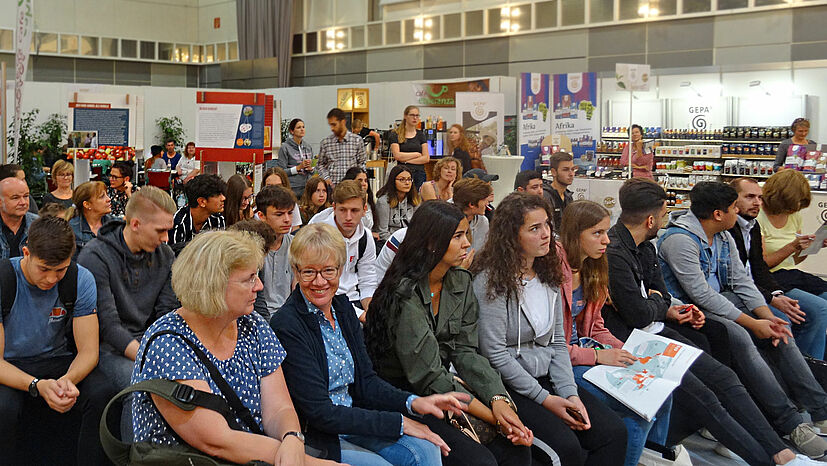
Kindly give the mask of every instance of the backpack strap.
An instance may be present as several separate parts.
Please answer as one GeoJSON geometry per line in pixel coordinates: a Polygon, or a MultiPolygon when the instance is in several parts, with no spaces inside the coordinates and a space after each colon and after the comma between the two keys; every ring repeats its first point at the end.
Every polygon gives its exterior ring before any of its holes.
{"type": "Polygon", "coordinates": [[[67,314],[72,314],[74,310],[77,298],[78,264],[74,261],[72,261],[69,266],[65,275],[58,283],[58,292],[60,300],[67,312],[67,314]]]}
{"type": "MultiPolygon", "coordinates": [[[[355,262],[354,268],[354,272],[358,274],[358,266],[359,260],[363,257],[366,250],[367,244],[368,234],[369,236],[368,230],[365,230],[361,238],[359,239],[357,256],[355,262]]],[[[357,292],[359,291],[358,278],[357,276],[357,281],[356,288],[357,292]]]]}
{"type": "MultiPolygon", "coordinates": [[[[192,411],[197,407],[201,407],[215,411],[222,415],[233,430],[242,430],[238,424],[226,401],[221,396],[195,389],[190,386],[166,379],[153,379],[140,382],[125,388],[116,395],[107,403],[100,420],[100,437],[102,446],[108,457],[116,464],[129,464],[131,444],[125,443],[113,435],[109,427],[108,416],[110,408],[114,405],[122,405],[122,398],[134,392],[146,392],[159,396],[185,411],[192,411]]],[[[121,411],[117,408],[116,413],[121,411]]]]}
{"type": "Polygon", "coordinates": [[[4,324],[6,323],[16,298],[17,280],[16,273],[9,259],[0,259],[0,295],[2,310],[2,320],[4,324]]]}
{"type": "Polygon", "coordinates": [[[144,363],[147,350],[154,339],[162,335],[172,335],[180,337],[193,351],[202,363],[207,369],[212,379],[216,384],[232,410],[236,416],[242,420],[251,433],[263,435],[262,430],[255,421],[251,412],[241,401],[235,392],[226,381],[212,362],[208,359],[207,355],[190,340],[179,333],[169,330],[165,330],[153,334],[147,341],[141,356],[140,370],[143,370],[144,363]]]}

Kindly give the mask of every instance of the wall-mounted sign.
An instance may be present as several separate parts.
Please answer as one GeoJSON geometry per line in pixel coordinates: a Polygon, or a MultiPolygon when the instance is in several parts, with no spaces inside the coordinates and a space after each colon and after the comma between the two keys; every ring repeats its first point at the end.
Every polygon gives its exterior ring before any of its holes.
{"type": "Polygon", "coordinates": [[[454,107],[456,104],[456,92],[488,92],[490,88],[490,79],[484,79],[472,81],[444,83],[416,83],[412,84],[412,89],[416,105],[427,107],[454,107]]]}
{"type": "Polygon", "coordinates": [[[196,109],[196,128],[195,143],[202,160],[211,161],[250,162],[254,156],[256,163],[263,163],[265,151],[271,151],[271,136],[273,116],[273,97],[260,93],[224,92],[198,92],[197,96],[196,109]]]}

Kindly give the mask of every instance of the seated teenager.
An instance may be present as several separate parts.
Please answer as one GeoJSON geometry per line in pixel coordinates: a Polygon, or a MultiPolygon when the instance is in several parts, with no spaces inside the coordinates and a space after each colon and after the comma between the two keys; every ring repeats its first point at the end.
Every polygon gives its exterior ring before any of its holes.
{"type": "MultiPolygon", "coordinates": [[[[802,220],[800,211],[808,206],[812,200],[808,180],[797,170],[782,170],[768,179],[763,188],[763,206],[757,218],[763,240],[765,262],[770,268],[773,277],[780,286],[790,290],[787,294],[801,303],[813,307],[823,304],[812,298],[817,297],[823,301],[827,300],[827,281],[819,277],[799,269],[798,265],[810,256],[802,256],[800,252],[809,247],[814,239],[814,235],[802,231],[802,220]]],[[[821,359],[821,354],[811,354],[821,359]]],[[[824,336],[822,331],[819,337],[824,336]]]]}
{"type": "Polygon", "coordinates": [[[325,223],[335,227],[341,234],[345,240],[347,250],[346,259],[339,282],[337,294],[346,294],[353,304],[359,318],[363,322],[378,282],[376,278],[375,269],[376,247],[372,237],[362,224],[361,220],[365,212],[365,193],[362,189],[361,184],[355,180],[344,180],[335,186],[333,194],[333,209],[319,214],[308,223],[325,223]]]}
{"type": "Polygon", "coordinates": [[[329,207],[330,203],[328,199],[328,187],[324,180],[318,176],[313,176],[308,180],[303,194],[298,204],[300,209],[302,224],[306,224],[318,213],[329,207]]]}
{"type": "Polygon", "coordinates": [[[385,241],[397,230],[408,226],[415,210],[419,205],[421,201],[419,194],[413,186],[413,180],[411,172],[407,165],[400,164],[391,169],[385,185],[378,191],[376,205],[377,221],[373,228],[379,233],[379,241],[385,241]]]}
{"type": "Polygon", "coordinates": [[[261,276],[264,288],[258,295],[255,308],[257,312],[267,319],[281,307],[293,289],[294,283],[294,277],[289,260],[289,250],[292,239],[290,232],[292,224],[292,210],[296,203],[295,197],[292,191],[282,186],[265,186],[256,197],[256,206],[260,220],[270,226],[275,236],[273,244],[265,255],[261,276]]]}
{"type": "Polygon", "coordinates": [[[103,225],[115,219],[111,214],[111,203],[106,191],[105,183],[98,181],[90,181],[81,184],[74,190],[73,201],[76,207],[75,215],[69,222],[72,227],[75,236],[76,244],[75,259],[86,244],[95,237],[103,225]]]}
{"type": "Polygon", "coordinates": [[[298,286],[270,322],[289,355],[284,364],[287,383],[307,431],[308,444],[325,452],[325,457],[351,464],[370,465],[441,465],[440,450],[447,454],[448,448],[444,441],[427,427],[407,416],[430,414],[441,418],[443,409],[459,413],[463,406],[452,394],[420,397],[393,387],[376,375],[366,351],[359,323],[346,296],[335,296],[347,253],[342,235],[329,224],[311,224],[299,231],[291,245],[290,260],[298,280],[298,286]]]}
{"type": "Polygon", "coordinates": [[[150,324],[159,317],[178,307],[178,302],[170,285],[170,277],[174,254],[165,242],[168,238],[167,231],[171,227],[175,206],[169,194],[156,187],[147,186],[131,196],[126,208],[125,220],[114,220],[102,227],[97,238],[90,241],[79,256],[78,263],[88,268],[96,281],[101,340],[100,369],[120,390],[129,385],[140,340],[150,324]]]}
{"type": "MultiPolygon", "coordinates": [[[[625,339],[636,328],[691,345],[699,339],[690,334],[712,325],[722,325],[714,321],[707,322],[703,313],[695,307],[683,313],[685,306],[671,304],[672,299],[663,280],[652,240],[656,237],[666,215],[666,193],[662,187],[650,180],[636,178],[625,181],[618,196],[622,210],[619,220],[608,232],[610,243],[607,248],[609,291],[612,303],[603,307],[602,314],[610,331],[621,339],[625,339]]],[[[673,405],[708,429],[720,443],[736,453],[750,464],[802,464],[803,457],[797,458],[784,444],[767,421],[733,371],[707,353],[702,353],[684,376],[673,398],[673,405]]]]}
{"type": "Polygon", "coordinates": [[[498,373],[478,351],[477,327],[479,306],[472,289],[470,272],[458,267],[466,256],[470,243],[467,238],[468,223],[459,208],[444,201],[427,201],[414,215],[408,233],[379,288],[365,327],[365,337],[370,355],[382,378],[396,386],[421,396],[459,392],[470,394],[473,398],[467,412],[485,424],[498,427],[503,436],[496,436],[487,444],[479,444],[443,420],[427,416],[423,421],[450,446],[450,453],[443,460],[444,465],[530,465],[533,434],[520,420],[498,373]],[[453,365],[458,375],[450,373],[448,366],[453,365]]]}
{"type": "Polygon", "coordinates": [[[653,421],[647,421],[583,378],[584,373],[593,366],[600,364],[623,367],[632,364],[636,359],[631,353],[622,349],[623,343],[605,328],[601,313],[602,308],[608,296],[608,266],[605,253],[609,240],[607,234],[610,224],[610,214],[605,208],[591,201],[575,201],[564,210],[557,252],[560,257],[562,276],[561,284],[562,292],[565,340],[568,345],[575,380],[578,385],[596,397],[623,418],[628,432],[628,438],[625,465],[636,466],[648,437],[654,443],[665,446],[668,432],[672,398],[667,399],[657,413],[653,421]],[[584,339],[596,342],[596,346],[582,344],[584,339]]]}
{"type": "Polygon", "coordinates": [[[659,258],[665,283],[670,294],[683,302],[696,304],[704,312],[707,320],[714,320],[725,325],[732,355],[732,367],[780,434],[789,435],[793,444],[810,458],[821,458],[827,451],[827,440],[818,437],[813,425],[805,423],[793,400],[809,412],[816,428],[827,430],[827,395],[815,379],[795,343],[786,321],[773,315],[741,263],[735,242],[727,231],[737,223],[737,193],[731,186],[717,182],[700,182],[690,191],[691,211],[674,213],[658,244],[659,258]],[[758,351],[759,347],[778,370],[791,392],[790,398],[785,393],[767,362],[758,351]]]}
{"type": "MultiPolygon", "coordinates": [[[[827,283],[817,277],[801,272],[825,284],[825,292],[819,295],[809,293],[800,288],[806,288],[806,281],[802,280],[791,289],[788,279],[783,286],[778,282],[765,261],[764,242],[762,231],[765,227],[757,221],[763,203],[761,187],[754,178],[738,178],[730,183],[738,193],[737,205],[739,214],[736,226],[729,230],[738,248],[739,257],[772,311],[777,316],[789,322],[798,347],[803,353],[820,359],[824,359],[825,339],[827,335],[827,283]]],[[[776,197],[779,188],[784,191],[788,191],[788,186],[795,186],[795,182],[779,184],[785,178],[791,177],[779,174],[773,182],[767,182],[770,187],[771,209],[777,207],[775,203],[778,198],[782,203],[791,198],[784,195],[776,197]]],[[[799,177],[803,184],[797,185],[810,190],[806,179],[796,171],[790,170],[793,179],[799,177]]],[[[774,239],[780,239],[771,220],[766,229],[772,233],[774,239]]],[[[804,245],[807,241],[801,242],[793,234],[793,242],[804,245]]],[[[779,240],[788,245],[789,237],[779,240]]],[[[765,223],[769,220],[764,210],[765,223]]],[[[767,243],[776,244],[771,240],[767,243]]]]}
{"type": "MultiPolygon", "coordinates": [[[[295,190],[292,190],[287,174],[284,170],[278,167],[271,167],[266,170],[262,176],[262,181],[261,188],[268,186],[275,186],[280,185],[294,192],[294,194],[297,198],[303,195],[304,186],[301,193],[295,194],[295,190]]],[[[298,201],[294,206],[291,216],[292,216],[293,227],[292,231],[296,231],[303,224],[301,212],[298,201]]]]}
{"type": "Polygon", "coordinates": [[[520,171],[516,176],[514,184],[514,192],[524,192],[538,196],[543,198],[543,179],[541,174],[538,171],[531,169],[520,171]]]}
{"type": "Polygon", "coordinates": [[[225,418],[215,411],[199,406],[188,412],[153,394],[137,393],[132,401],[135,441],[171,445],[185,443],[212,456],[239,463],[258,460],[273,464],[332,464],[305,455],[303,436],[284,378],[281,365],[287,353],[265,320],[253,312],[253,304],[261,285],[257,274],[263,258],[261,240],[244,231],[215,231],[199,235],[184,249],[172,267],[172,286],[183,307],[163,316],[150,326],[142,339],[132,378],[133,383],[153,379],[172,380],[208,393],[221,394],[221,390],[203,363],[185,340],[189,341],[204,353],[252,415],[253,426],[236,415],[237,430],[232,429],[225,418]]]}
{"type": "MultiPolygon", "coordinates": [[[[58,217],[50,216],[35,220],[30,226],[27,246],[22,247],[23,257],[2,261],[3,274],[11,273],[16,285],[16,295],[5,282],[0,292],[3,303],[11,302],[11,308],[0,316],[0,450],[3,464],[34,464],[38,462],[22,446],[29,442],[23,436],[25,422],[43,424],[66,422],[50,416],[35,417],[47,407],[62,417],[71,411],[81,410],[81,422],[78,430],[51,432],[56,436],[71,436],[77,444],[77,464],[84,465],[108,464],[99,439],[98,429],[102,412],[109,399],[115,392],[96,366],[98,359],[98,327],[95,282],[88,270],[71,262],[75,244],[74,236],[68,222],[58,217]],[[76,289],[74,308],[60,299],[61,279],[77,281],[67,285],[76,289]],[[70,348],[69,337],[73,340],[75,349],[70,348]]],[[[52,448],[50,438],[39,438],[38,447],[52,448]]]]}
{"type": "Polygon", "coordinates": [[[471,250],[469,254],[472,259],[476,252],[480,251],[485,243],[488,236],[489,226],[489,222],[485,215],[486,210],[489,203],[489,197],[493,192],[490,184],[483,181],[478,178],[465,178],[456,182],[454,186],[454,192],[453,203],[462,209],[469,223],[471,239],[471,250]]]}
{"type": "Polygon", "coordinates": [[[138,191],[137,187],[133,186],[131,179],[134,171],[132,163],[127,161],[119,161],[114,163],[109,173],[109,181],[110,185],[106,190],[111,202],[111,215],[120,218],[124,217],[126,204],[133,193],[138,191]]]}
{"type": "Polygon", "coordinates": [[[217,175],[202,174],[195,177],[184,186],[187,198],[187,205],[179,209],[174,216],[173,227],[169,232],[169,244],[175,251],[179,251],[201,231],[214,229],[223,230],[226,226],[223,214],[226,196],[227,184],[217,175]]]}
{"type": "MultiPolygon", "coordinates": [[[[474,290],[480,306],[479,331],[480,351],[500,374],[509,389],[523,421],[537,437],[553,449],[563,465],[599,464],[604,465],[622,465],[627,447],[625,427],[619,417],[589,393],[576,387],[568,351],[564,338],[560,262],[555,250],[550,248],[552,238],[550,205],[540,197],[523,193],[512,193],[499,204],[490,233],[491,240],[480,251],[472,267],[474,290]],[[582,416],[582,422],[567,413],[567,409],[577,410],[582,416]]],[[[635,466],[643,445],[633,457],[635,466]]]]}
{"type": "Polygon", "coordinates": [[[375,197],[368,181],[368,176],[366,170],[357,166],[348,169],[343,180],[358,180],[366,194],[367,198],[365,214],[362,219],[362,222],[367,230],[371,232],[374,239],[378,239],[379,237],[378,233],[372,232],[373,226],[376,224],[376,208],[375,197]]]}

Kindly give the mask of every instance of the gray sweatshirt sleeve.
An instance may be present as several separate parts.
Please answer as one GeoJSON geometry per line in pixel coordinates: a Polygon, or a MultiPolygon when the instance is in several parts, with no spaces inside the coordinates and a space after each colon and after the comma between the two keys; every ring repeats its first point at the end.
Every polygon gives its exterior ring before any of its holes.
{"type": "Polygon", "coordinates": [[[383,196],[376,200],[376,212],[377,220],[374,226],[375,231],[379,234],[379,239],[386,242],[390,235],[389,223],[390,219],[390,207],[386,196],[383,196]]]}
{"type": "Polygon", "coordinates": [[[552,383],[558,396],[565,398],[578,395],[571,364],[571,357],[565,339],[564,321],[562,307],[562,296],[558,293],[554,308],[554,323],[553,337],[548,347],[553,348],[554,354],[549,366],[549,376],[552,383]]]}
{"type": "Polygon", "coordinates": [[[688,295],[692,302],[707,312],[711,312],[722,317],[732,320],[737,319],[741,314],[734,304],[710,287],[706,280],[700,265],[700,249],[697,243],[687,235],[679,234],[674,234],[665,239],[660,247],[659,254],[669,265],[683,289],[688,295]]]}
{"type": "Polygon", "coordinates": [[[474,291],[479,303],[479,317],[478,321],[479,347],[481,354],[488,359],[492,367],[499,372],[506,386],[516,392],[533,400],[538,403],[542,403],[549,394],[532,375],[528,373],[508,351],[506,340],[507,325],[506,300],[499,296],[493,301],[487,298],[486,287],[487,275],[478,273],[473,282],[474,291]]]}
{"type": "Polygon", "coordinates": [[[727,280],[735,293],[749,310],[753,310],[759,307],[768,305],[760,291],[756,287],[753,279],[747,272],[743,264],[740,259],[738,250],[734,240],[728,230],[725,234],[730,246],[730,275],[727,280]]]}

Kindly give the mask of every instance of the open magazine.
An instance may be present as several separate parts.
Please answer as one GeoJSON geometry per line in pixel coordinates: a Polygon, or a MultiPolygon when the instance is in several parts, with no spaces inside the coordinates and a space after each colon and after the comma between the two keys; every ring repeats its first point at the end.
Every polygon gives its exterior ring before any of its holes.
{"type": "Polygon", "coordinates": [[[624,367],[601,365],[593,367],[584,374],[585,379],[597,386],[645,419],[650,422],[666,399],[679,385],[684,374],[701,353],[700,349],[663,337],[635,329],[622,347],[639,359],[634,364],[624,367]]]}

